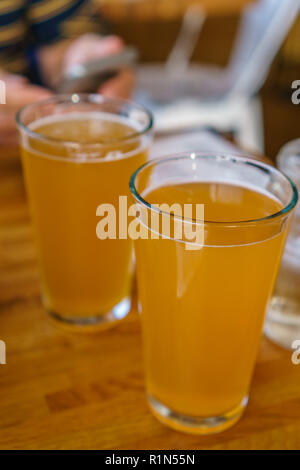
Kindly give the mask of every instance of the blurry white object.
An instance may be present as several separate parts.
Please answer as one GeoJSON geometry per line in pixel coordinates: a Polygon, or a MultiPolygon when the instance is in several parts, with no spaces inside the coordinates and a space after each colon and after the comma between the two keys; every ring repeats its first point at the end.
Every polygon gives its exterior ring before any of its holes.
{"type": "Polygon", "coordinates": [[[186,11],[183,18],[181,29],[174,46],[167,60],[166,65],[167,72],[170,74],[175,72],[181,72],[188,68],[190,60],[198,40],[200,32],[205,20],[205,14],[202,8],[196,5],[191,5],[186,11]]]}
{"type": "MultiPolygon", "coordinates": [[[[156,136],[150,150],[150,159],[160,158],[185,152],[197,152],[211,154],[213,153],[221,155],[227,154],[234,155],[241,155],[244,153],[238,147],[211,130],[207,129],[201,129],[187,132],[177,133],[173,135],[165,136],[156,136]]],[[[188,175],[187,169],[184,164],[180,171],[181,177],[183,178],[188,175]]],[[[208,181],[215,176],[209,171],[205,176],[207,181],[208,181]]],[[[159,172],[165,172],[162,168],[159,172]]],[[[166,173],[165,177],[169,177],[166,173]]]]}
{"type": "Polygon", "coordinates": [[[194,151],[201,152],[229,153],[235,155],[243,153],[240,148],[215,133],[205,129],[192,131],[169,136],[156,137],[151,147],[150,158],[156,158],[178,153],[194,151]]]}
{"type": "MultiPolygon", "coordinates": [[[[189,15],[185,15],[180,35],[167,63],[173,62],[173,66],[146,65],[139,67],[138,78],[139,91],[138,98],[151,108],[155,116],[157,132],[161,132],[201,125],[209,125],[221,131],[234,131],[240,145],[251,150],[263,152],[263,128],[261,104],[256,95],[266,79],[271,64],[299,11],[299,0],[257,0],[257,2],[246,7],[242,15],[236,41],[229,64],[225,69],[209,66],[175,67],[174,62],[176,47],[185,42],[186,26],[190,20],[189,15]]],[[[198,32],[204,20],[203,12],[198,10],[198,32]]],[[[190,50],[185,45],[185,51],[190,53],[195,43],[195,35],[193,33],[190,50]]],[[[185,64],[181,57],[179,64],[185,64]]]]}
{"type": "MultiPolygon", "coordinates": [[[[268,337],[277,343],[291,350],[293,341],[300,340],[300,205],[298,201],[292,220],[289,233],[272,299],[270,305],[265,325],[265,332],[268,337]]],[[[280,152],[277,159],[278,166],[285,174],[292,178],[297,187],[299,193],[300,191],[300,138],[285,145],[280,152]]]]}

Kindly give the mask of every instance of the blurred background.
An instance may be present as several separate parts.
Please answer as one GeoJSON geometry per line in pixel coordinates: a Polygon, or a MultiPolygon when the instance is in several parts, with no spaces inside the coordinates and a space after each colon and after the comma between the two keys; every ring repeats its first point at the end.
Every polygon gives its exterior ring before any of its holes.
{"type": "Polygon", "coordinates": [[[0,106],[0,143],[7,154],[8,142],[18,145],[14,114],[20,107],[56,93],[100,92],[107,96],[131,98],[152,110],[155,118],[156,135],[179,134],[202,129],[213,129],[235,141],[243,149],[274,158],[284,143],[299,137],[299,105],[292,102],[292,83],[300,79],[300,33],[299,0],[41,0],[18,2],[7,0],[0,2],[0,79],[6,83],[7,104],[0,106]],[[84,74],[87,80],[94,80],[93,88],[83,88],[78,85],[84,74]],[[134,88],[133,83],[132,65],[134,65],[136,78],[134,88]],[[124,50],[124,44],[131,47],[124,50]]]}
{"type": "Polygon", "coordinates": [[[162,130],[197,125],[198,117],[180,123],[174,122],[174,106],[170,108],[175,96],[165,96],[176,80],[174,92],[177,100],[183,97],[186,104],[179,106],[177,114],[187,114],[199,116],[199,121],[237,138],[246,147],[262,152],[273,158],[284,143],[299,136],[299,117],[300,107],[291,102],[291,83],[300,77],[300,18],[298,13],[298,0],[95,0],[105,21],[107,29],[123,37],[126,42],[137,47],[139,52],[139,78],[137,99],[144,101],[157,112],[163,109],[162,130]],[[169,107],[173,118],[168,125],[169,115],[164,110],[169,107]],[[178,88],[178,82],[188,81],[186,87],[178,88]],[[186,88],[194,90],[186,100],[186,88]],[[235,116],[231,115],[230,108],[236,108],[235,116]],[[237,128],[243,120],[242,129],[237,128]],[[160,83],[166,83],[166,90],[160,83]],[[156,96],[158,92],[165,97],[156,96]]]}

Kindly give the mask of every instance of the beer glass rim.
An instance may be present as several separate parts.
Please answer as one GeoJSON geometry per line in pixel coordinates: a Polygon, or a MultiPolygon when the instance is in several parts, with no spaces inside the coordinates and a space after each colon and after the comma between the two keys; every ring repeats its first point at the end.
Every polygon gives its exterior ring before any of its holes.
{"type": "Polygon", "coordinates": [[[162,215],[165,215],[181,222],[206,225],[233,227],[238,226],[252,226],[259,223],[272,221],[291,212],[297,203],[298,199],[298,192],[296,187],[292,180],[285,174],[276,168],[270,165],[245,155],[229,153],[207,152],[190,151],[157,158],[150,160],[138,168],[131,176],[129,184],[130,190],[135,200],[148,209],[162,215]],[[281,210],[267,216],[248,220],[228,221],[203,220],[192,218],[178,216],[172,213],[167,212],[160,209],[143,198],[136,187],[136,179],[142,171],[152,166],[156,166],[168,162],[174,162],[180,160],[195,160],[199,158],[208,159],[213,159],[217,161],[230,161],[234,163],[238,163],[248,165],[262,170],[265,172],[281,175],[289,184],[292,190],[292,196],[290,200],[281,210]]]}
{"type": "MultiPolygon", "coordinates": [[[[81,145],[85,148],[104,148],[112,144],[125,143],[129,142],[143,136],[152,130],[154,121],[152,113],[145,107],[133,101],[119,98],[110,98],[100,94],[86,93],[75,93],[71,94],[61,94],[55,95],[49,98],[43,99],[25,106],[19,110],[16,116],[16,121],[18,128],[33,138],[41,141],[59,145],[68,146],[81,145]],[[81,143],[77,141],[67,140],[60,140],[43,135],[30,128],[30,125],[24,124],[23,117],[24,112],[40,108],[42,106],[54,103],[69,104],[77,104],[84,103],[94,105],[108,104],[110,103],[123,105],[137,109],[143,112],[149,118],[147,123],[143,128],[124,137],[109,140],[104,143],[94,141],[96,142],[81,143]]],[[[38,121],[40,117],[35,120],[38,121]]]]}

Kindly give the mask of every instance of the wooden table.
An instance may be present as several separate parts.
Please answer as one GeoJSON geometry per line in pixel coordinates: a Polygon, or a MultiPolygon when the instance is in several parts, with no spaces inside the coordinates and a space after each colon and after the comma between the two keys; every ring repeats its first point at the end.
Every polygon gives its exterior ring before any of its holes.
{"type": "Polygon", "coordinates": [[[139,20],[167,20],[180,18],[188,7],[192,5],[199,5],[209,15],[217,16],[228,15],[239,15],[246,5],[253,3],[258,0],[97,0],[103,14],[107,18],[115,21],[119,20],[123,20],[127,18],[139,20]]]}
{"type": "Polygon", "coordinates": [[[222,434],[208,437],[189,436],[170,430],[158,422],[149,411],[145,397],[141,351],[140,323],[135,306],[127,318],[115,328],[99,334],[86,335],[68,333],[55,328],[48,320],[40,301],[37,270],[19,161],[12,157],[0,159],[0,338],[7,343],[7,365],[0,365],[0,449],[291,449],[300,448],[300,367],[292,364],[291,353],[279,348],[263,338],[253,380],[250,401],[243,419],[235,426],[222,434]]]}

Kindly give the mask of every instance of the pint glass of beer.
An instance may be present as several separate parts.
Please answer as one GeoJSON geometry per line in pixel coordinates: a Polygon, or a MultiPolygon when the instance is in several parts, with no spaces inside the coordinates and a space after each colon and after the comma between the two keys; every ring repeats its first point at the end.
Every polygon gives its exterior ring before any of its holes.
{"type": "Polygon", "coordinates": [[[148,162],[134,173],[131,179],[131,190],[137,205],[143,233],[135,242],[139,303],[143,327],[146,385],[150,408],[160,420],[176,429],[193,433],[210,433],[224,430],[238,420],[247,404],[250,382],[258,349],[267,305],[272,292],[292,213],[297,201],[297,190],[289,179],[273,167],[250,159],[232,156],[191,153],[148,162]],[[186,217],[185,209],[191,206],[204,206],[199,219],[195,210],[186,217]],[[163,231],[163,223],[168,215],[171,220],[171,230],[163,231]],[[184,228],[180,232],[177,227],[181,222],[184,228]],[[185,231],[186,225],[194,229],[185,231]]]}
{"type": "Polygon", "coordinates": [[[43,303],[50,315],[56,320],[73,327],[88,327],[105,326],[125,316],[130,308],[132,268],[132,248],[130,239],[109,238],[100,240],[96,234],[97,218],[96,214],[99,204],[109,204],[116,208],[116,225],[119,219],[118,206],[119,196],[128,196],[128,181],[133,171],[146,161],[151,137],[152,117],[144,108],[126,101],[107,99],[99,95],[79,95],[75,94],[55,97],[26,107],[20,111],[17,120],[21,136],[21,154],[39,264],[43,303]]]}

